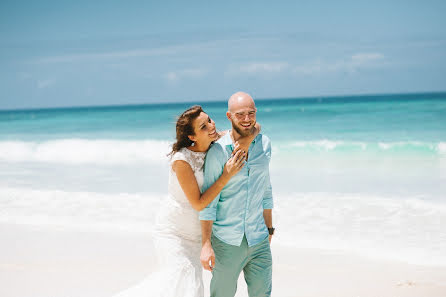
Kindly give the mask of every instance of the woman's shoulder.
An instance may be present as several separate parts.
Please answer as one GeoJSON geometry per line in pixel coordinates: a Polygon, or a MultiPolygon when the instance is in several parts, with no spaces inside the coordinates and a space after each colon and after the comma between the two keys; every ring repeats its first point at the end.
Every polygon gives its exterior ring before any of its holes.
{"type": "Polygon", "coordinates": [[[191,150],[187,148],[183,148],[173,154],[171,160],[171,164],[172,164],[176,161],[181,160],[186,162],[190,164],[192,168],[199,167],[200,167],[204,161],[206,154],[206,152],[196,152],[191,150]]]}
{"type": "Polygon", "coordinates": [[[174,161],[182,160],[188,162],[189,156],[188,149],[186,148],[182,148],[172,154],[170,161],[172,163],[176,162],[174,161]]]}

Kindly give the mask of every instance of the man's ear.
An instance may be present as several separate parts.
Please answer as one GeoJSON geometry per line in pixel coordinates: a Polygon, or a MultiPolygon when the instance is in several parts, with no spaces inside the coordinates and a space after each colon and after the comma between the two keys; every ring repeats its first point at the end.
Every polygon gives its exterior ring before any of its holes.
{"type": "Polygon", "coordinates": [[[227,115],[228,120],[231,120],[231,112],[227,111],[226,113],[226,117],[227,115]]]}

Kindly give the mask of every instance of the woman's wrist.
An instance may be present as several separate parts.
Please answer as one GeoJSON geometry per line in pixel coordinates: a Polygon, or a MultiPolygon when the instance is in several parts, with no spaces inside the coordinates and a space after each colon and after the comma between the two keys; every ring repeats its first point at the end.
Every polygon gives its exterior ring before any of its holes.
{"type": "Polygon", "coordinates": [[[226,182],[230,180],[231,176],[229,172],[225,169],[224,171],[223,169],[223,172],[221,176],[222,182],[226,183],[226,182]]]}

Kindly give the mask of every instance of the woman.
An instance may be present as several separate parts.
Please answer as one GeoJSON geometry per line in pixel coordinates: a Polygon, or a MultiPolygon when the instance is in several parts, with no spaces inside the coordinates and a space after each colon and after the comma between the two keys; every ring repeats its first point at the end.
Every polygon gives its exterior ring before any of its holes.
{"type": "Polygon", "coordinates": [[[241,139],[236,145],[232,156],[227,162],[219,179],[208,189],[204,193],[200,192],[203,182],[203,168],[205,155],[213,141],[217,140],[222,134],[215,129],[215,124],[200,106],[193,106],[185,111],[178,119],[176,125],[176,141],[172,147],[168,188],[168,199],[164,200],[156,219],[156,232],[155,245],[159,262],[161,269],[150,275],[138,285],[120,293],[116,297],[135,297],[139,296],[168,297],[203,297],[202,267],[200,262],[201,240],[201,233],[198,212],[207,206],[220,192],[233,175],[238,173],[244,165],[249,146],[259,131],[260,126],[256,124],[256,131],[255,135],[241,139]]]}

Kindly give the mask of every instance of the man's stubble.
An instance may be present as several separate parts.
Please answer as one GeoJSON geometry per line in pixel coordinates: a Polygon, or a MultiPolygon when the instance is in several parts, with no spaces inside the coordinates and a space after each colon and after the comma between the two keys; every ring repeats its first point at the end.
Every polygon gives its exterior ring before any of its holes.
{"type": "Polygon", "coordinates": [[[255,129],[256,121],[253,123],[251,129],[248,131],[243,130],[238,127],[237,126],[231,118],[231,120],[232,128],[240,135],[243,137],[245,137],[253,134],[255,129]]]}

